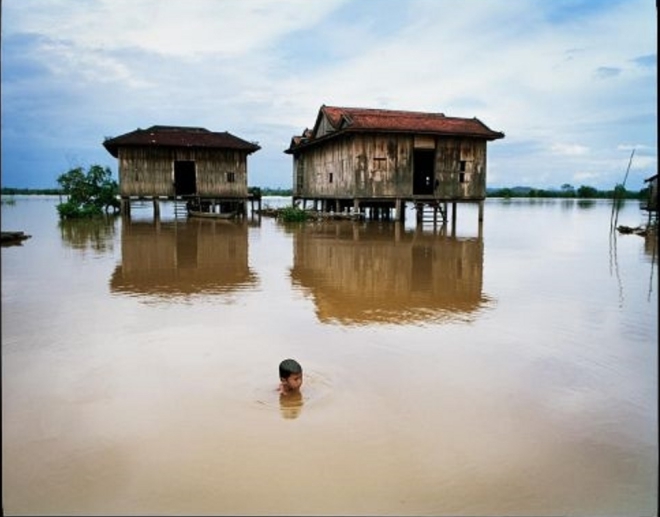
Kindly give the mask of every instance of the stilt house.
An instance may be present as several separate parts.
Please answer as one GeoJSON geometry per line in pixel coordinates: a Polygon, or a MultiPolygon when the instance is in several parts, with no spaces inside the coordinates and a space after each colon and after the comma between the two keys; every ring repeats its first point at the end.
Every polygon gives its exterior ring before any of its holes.
{"type": "Polygon", "coordinates": [[[139,129],[117,137],[106,139],[103,144],[110,154],[119,160],[119,187],[122,201],[128,201],[132,198],[154,198],[155,207],[157,198],[178,199],[195,199],[212,203],[226,203],[244,206],[248,196],[248,183],[247,156],[261,148],[255,143],[246,141],[227,132],[213,132],[203,128],[155,125],[147,129],[139,129]]]}
{"type": "Polygon", "coordinates": [[[405,202],[413,202],[417,207],[428,205],[440,210],[446,217],[446,203],[467,202],[479,202],[481,210],[486,196],[487,142],[503,138],[505,134],[490,129],[477,118],[448,117],[441,113],[435,113],[324,106],[319,111],[313,128],[293,137],[289,147],[285,152],[293,156],[293,200],[312,201],[324,211],[360,210],[366,207],[387,213],[391,209],[396,208],[397,213],[404,213],[405,202]]]}

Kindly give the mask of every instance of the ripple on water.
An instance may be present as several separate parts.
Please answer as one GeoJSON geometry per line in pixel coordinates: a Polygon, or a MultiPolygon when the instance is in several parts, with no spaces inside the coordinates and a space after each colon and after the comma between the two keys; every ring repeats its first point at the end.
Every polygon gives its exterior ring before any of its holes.
{"type": "Polygon", "coordinates": [[[255,390],[253,399],[256,407],[268,410],[279,410],[284,418],[295,418],[299,415],[303,408],[308,409],[327,399],[332,394],[332,383],[329,377],[317,371],[306,371],[304,375],[304,382],[299,395],[295,395],[284,397],[280,395],[276,387],[260,387],[255,390]]]}

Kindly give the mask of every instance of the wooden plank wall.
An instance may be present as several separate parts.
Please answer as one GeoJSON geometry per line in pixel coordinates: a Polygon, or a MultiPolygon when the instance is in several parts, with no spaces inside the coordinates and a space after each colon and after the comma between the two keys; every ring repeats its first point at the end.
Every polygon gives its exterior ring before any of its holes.
{"type": "Polygon", "coordinates": [[[241,151],[214,149],[156,148],[127,147],[119,149],[119,172],[120,194],[124,196],[174,196],[174,161],[195,161],[197,190],[198,195],[210,197],[247,197],[247,154],[241,151]],[[226,175],[231,172],[235,174],[235,182],[228,182],[226,175]]]}
{"type": "Polygon", "coordinates": [[[441,139],[437,139],[435,173],[438,184],[435,194],[438,197],[446,199],[484,199],[486,192],[486,140],[450,138],[441,139]],[[464,171],[461,171],[461,162],[464,162],[464,171]]]}
{"type": "Polygon", "coordinates": [[[466,138],[443,138],[425,135],[406,135],[356,134],[331,140],[323,144],[303,150],[293,161],[293,183],[295,196],[311,198],[410,198],[413,192],[414,148],[429,148],[429,139],[432,139],[430,147],[436,149],[435,172],[438,183],[435,193],[435,198],[464,200],[485,198],[486,184],[486,141],[466,138]],[[299,176],[303,176],[302,187],[299,182],[299,176]],[[460,169],[463,161],[465,170],[460,169]]]}
{"type": "Polygon", "coordinates": [[[297,195],[313,197],[395,197],[403,191],[413,189],[410,174],[411,160],[412,136],[354,135],[329,141],[323,145],[310,148],[294,159],[294,177],[298,177],[299,166],[303,171],[303,188],[296,191],[297,195]]]}

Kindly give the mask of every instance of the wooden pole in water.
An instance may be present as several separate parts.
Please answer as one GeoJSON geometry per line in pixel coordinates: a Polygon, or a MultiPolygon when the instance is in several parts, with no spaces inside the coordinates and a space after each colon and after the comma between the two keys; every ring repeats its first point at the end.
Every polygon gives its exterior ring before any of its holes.
{"type": "MultiPolygon", "coordinates": [[[[610,230],[615,230],[618,222],[618,213],[619,209],[618,204],[619,200],[617,194],[616,185],[613,195],[613,200],[611,221],[611,225],[610,230]]],[[[622,185],[622,190],[626,191],[625,190],[625,186],[633,158],[635,152],[635,148],[632,150],[627,168],[622,185]]]]}

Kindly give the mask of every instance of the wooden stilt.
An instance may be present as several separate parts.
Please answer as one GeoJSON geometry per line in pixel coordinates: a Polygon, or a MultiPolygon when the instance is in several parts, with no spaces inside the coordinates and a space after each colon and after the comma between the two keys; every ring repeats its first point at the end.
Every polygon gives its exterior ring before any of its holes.
{"type": "Polygon", "coordinates": [[[130,218],[130,198],[123,198],[123,196],[120,200],[120,206],[121,214],[129,218],[130,218]]]}

